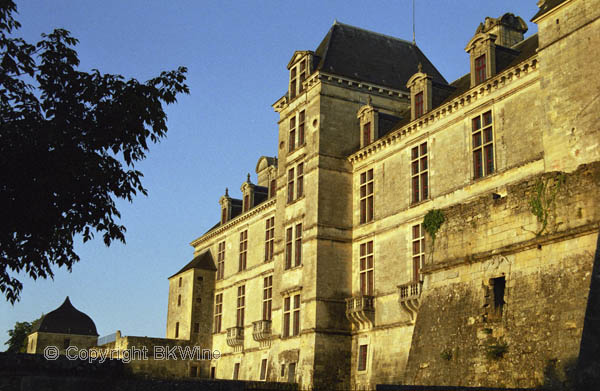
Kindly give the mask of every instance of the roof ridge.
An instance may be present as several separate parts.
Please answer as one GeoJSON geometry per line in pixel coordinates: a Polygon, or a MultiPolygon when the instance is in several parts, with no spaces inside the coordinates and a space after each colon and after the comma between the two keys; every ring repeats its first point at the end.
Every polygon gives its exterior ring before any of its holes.
{"type": "Polygon", "coordinates": [[[416,43],[400,38],[385,34],[377,32],[363,28],[355,26],[340,22],[336,19],[332,27],[336,25],[336,24],[342,26],[348,27],[375,35],[398,41],[417,47],[416,43]]]}

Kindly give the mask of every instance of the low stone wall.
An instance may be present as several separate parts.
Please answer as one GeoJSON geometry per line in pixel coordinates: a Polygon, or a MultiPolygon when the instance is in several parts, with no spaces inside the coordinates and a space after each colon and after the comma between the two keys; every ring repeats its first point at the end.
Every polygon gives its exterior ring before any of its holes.
{"type": "Polygon", "coordinates": [[[194,379],[187,378],[179,379],[152,379],[144,378],[134,375],[129,365],[117,360],[108,360],[102,363],[77,360],[68,360],[64,355],[55,360],[46,360],[42,355],[26,354],[16,354],[0,352],[0,391],[37,391],[41,390],[50,391],[104,391],[108,390],[125,391],[169,391],[173,390],[186,391],[223,391],[227,390],[242,391],[248,390],[281,391],[292,391],[298,389],[297,384],[285,383],[222,380],[194,379]]]}
{"type": "Polygon", "coordinates": [[[445,386],[432,386],[410,385],[377,385],[376,388],[377,391],[541,391],[541,389],[523,388],[500,388],[478,387],[445,386]]]}

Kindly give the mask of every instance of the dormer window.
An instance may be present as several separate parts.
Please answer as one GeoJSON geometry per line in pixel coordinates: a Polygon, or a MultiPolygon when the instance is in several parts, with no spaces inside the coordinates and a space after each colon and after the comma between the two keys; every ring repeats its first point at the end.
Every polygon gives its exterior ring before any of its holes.
{"type": "Polygon", "coordinates": [[[423,99],[423,92],[420,92],[415,95],[415,117],[417,118],[423,115],[424,114],[423,99]]]}
{"type": "Polygon", "coordinates": [[[475,59],[475,80],[476,84],[478,84],[486,80],[486,58],[485,54],[480,56],[475,59]]]}
{"type": "Polygon", "coordinates": [[[364,145],[367,145],[371,143],[372,142],[371,133],[371,122],[368,122],[363,125],[363,137],[364,145]]]}
{"type": "Polygon", "coordinates": [[[422,67],[419,63],[418,71],[407,81],[407,87],[410,91],[411,101],[411,121],[422,116],[432,109],[433,95],[433,88],[432,77],[427,74],[422,72],[422,67]]]}
{"type": "Polygon", "coordinates": [[[368,103],[360,108],[357,114],[357,117],[359,120],[360,147],[362,148],[372,143],[377,140],[379,131],[378,127],[379,115],[379,111],[375,109],[372,105],[370,97],[368,99],[368,103]]]}
{"type": "Polygon", "coordinates": [[[250,208],[250,198],[249,194],[245,194],[247,195],[244,195],[243,204],[243,212],[247,212],[250,208]]]}
{"type": "Polygon", "coordinates": [[[312,56],[312,52],[306,51],[296,51],[287,67],[290,71],[289,94],[289,99],[292,100],[301,93],[305,91],[303,84],[310,73],[310,67],[312,56]]]}
{"type": "Polygon", "coordinates": [[[250,180],[250,174],[248,173],[246,182],[243,183],[240,189],[243,195],[242,204],[242,213],[248,212],[250,210],[254,203],[255,190],[255,186],[250,180]]]}
{"type": "Polygon", "coordinates": [[[224,224],[227,220],[227,208],[222,208],[221,220],[221,224],[224,224]]]}

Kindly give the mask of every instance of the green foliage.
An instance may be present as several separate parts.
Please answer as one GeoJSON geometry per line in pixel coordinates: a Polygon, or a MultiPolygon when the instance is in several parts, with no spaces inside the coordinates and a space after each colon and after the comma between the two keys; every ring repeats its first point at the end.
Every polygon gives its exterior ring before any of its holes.
{"type": "Polygon", "coordinates": [[[8,345],[6,352],[15,353],[23,353],[27,351],[27,337],[31,332],[33,323],[25,322],[16,322],[14,327],[12,330],[8,330],[9,340],[5,342],[5,345],[8,345]]]}
{"type": "Polygon", "coordinates": [[[503,342],[499,342],[499,343],[487,345],[486,354],[489,359],[497,360],[503,357],[504,355],[508,350],[508,346],[507,344],[503,342]]]}
{"type": "Polygon", "coordinates": [[[434,242],[435,240],[436,234],[439,229],[445,220],[444,213],[440,210],[432,209],[425,215],[423,223],[424,228],[431,237],[434,242]]]}
{"type": "Polygon", "coordinates": [[[556,197],[559,191],[566,181],[566,176],[562,173],[553,181],[549,178],[544,179],[542,178],[538,179],[535,185],[534,191],[529,201],[530,212],[535,216],[541,225],[538,231],[535,232],[536,236],[540,236],[546,231],[549,222],[549,218],[554,211],[556,197]]]}
{"type": "Polygon", "coordinates": [[[167,128],[163,104],[175,103],[177,94],[190,93],[185,82],[186,67],[164,73],[144,83],[134,79],[126,80],[120,75],[102,74],[97,70],[87,73],[78,70],[79,60],[74,47],[78,42],[67,30],[58,29],[46,35],[35,46],[13,35],[20,25],[13,17],[17,7],[12,0],[0,2],[0,206],[2,210],[2,223],[0,227],[0,290],[11,303],[18,301],[22,284],[14,275],[25,271],[32,279],[52,277],[54,266],[71,268],[80,259],[74,250],[74,235],[82,234],[84,243],[99,233],[108,247],[114,239],[125,243],[125,227],[114,220],[120,216],[115,203],[116,199],[132,200],[137,193],[148,194],[141,182],[142,173],[135,169],[135,163],[144,159],[150,142],[154,143],[166,136],[167,128]]]}
{"type": "Polygon", "coordinates": [[[440,353],[440,357],[445,360],[448,361],[449,361],[452,359],[453,355],[452,350],[451,350],[447,348],[440,353]]]}

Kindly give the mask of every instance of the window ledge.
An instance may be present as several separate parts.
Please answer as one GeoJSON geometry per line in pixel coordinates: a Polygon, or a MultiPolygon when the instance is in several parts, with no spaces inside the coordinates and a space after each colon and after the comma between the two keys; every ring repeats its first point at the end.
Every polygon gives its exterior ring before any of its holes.
{"type": "Polygon", "coordinates": [[[416,207],[426,203],[432,201],[432,198],[428,198],[424,200],[422,200],[420,201],[415,203],[411,203],[409,207],[410,208],[416,207]]]}
{"type": "Polygon", "coordinates": [[[303,266],[302,262],[300,265],[294,266],[291,267],[286,269],[287,268],[284,268],[284,272],[291,271],[297,269],[301,269],[303,266]]]}
{"type": "Polygon", "coordinates": [[[298,338],[301,336],[302,332],[300,331],[298,335],[294,335],[286,336],[281,335],[280,338],[282,340],[289,340],[293,339],[298,338]]]}
{"type": "Polygon", "coordinates": [[[302,195],[302,196],[291,201],[286,204],[286,207],[294,204],[299,201],[304,199],[305,198],[305,194],[302,195]]]}

